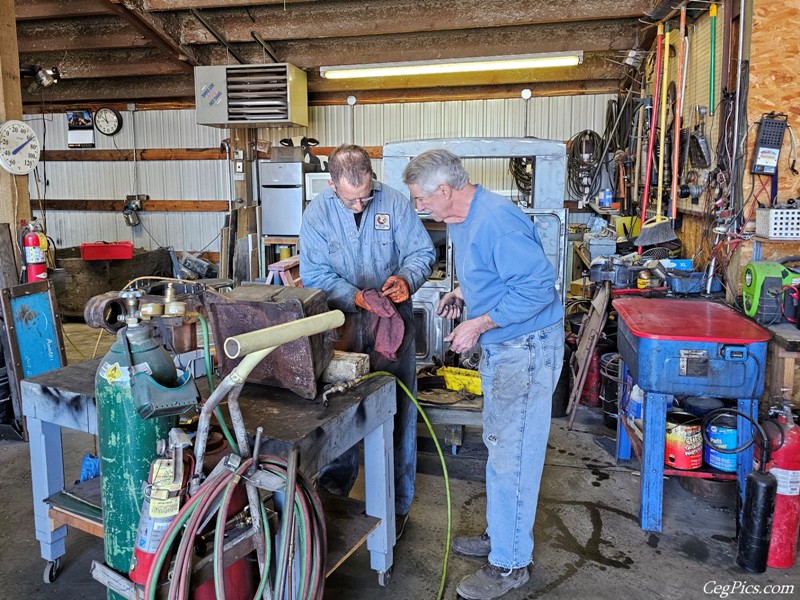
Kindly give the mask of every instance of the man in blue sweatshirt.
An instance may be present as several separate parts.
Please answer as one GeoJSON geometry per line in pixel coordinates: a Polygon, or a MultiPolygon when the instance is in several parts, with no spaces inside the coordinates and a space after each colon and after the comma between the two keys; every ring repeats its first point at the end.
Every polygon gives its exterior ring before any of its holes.
{"type": "Polygon", "coordinates": [[[483,440],[489,452],[486,469],[487,528],[482,535],[454,537],[452,549],[461,556],[488,557],[488,564],[459,583],[457,591],[466,600],[492,600],[528,582],[533,549],[533,528],[549,431],[552,395],[561,371],[564,344],[563,309],[555,284],[555,271],[545,255],[534,224],[514,203],[471,182],[459,158],[443,148],[428,151],[412,159],[402,175],[419,210],[427,212],[436,220],[446,222],[454,244],[459,287],[442,297],[437,312],[447,318],[459,318],[465,305],[471,317],[461,322],[446,339],[455,353],[465,352],[480,342],[482,350],[480,372],[484,397],[483,440]]]}

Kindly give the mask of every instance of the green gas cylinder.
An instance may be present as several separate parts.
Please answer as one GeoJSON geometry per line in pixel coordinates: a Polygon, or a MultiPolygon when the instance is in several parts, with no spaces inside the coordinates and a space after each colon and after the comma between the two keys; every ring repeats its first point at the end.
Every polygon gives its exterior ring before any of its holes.
{"type": "MultiPolygon", "coordinates": [[[[96,402],[102,487],[105,559],[107,565],[121,573],[127,573],[130,566],[143,499],[143,482],[147,479],[151,463],[157,456],[157,442],[168,437],[169,431],[177,425],[178,416],[166,416],[144,419],[137,413],[134,398],[140,377],[133,378],[136,373],[146,373],[164,387],[174,387],[178,378],[176,368],[168,352],[153,338],[151,327],[132,321],[118,333],[118,339],[101,361],[96,376],[96,402]]],[[[122,598],[109,590],[108,598],[122,598]]]]}

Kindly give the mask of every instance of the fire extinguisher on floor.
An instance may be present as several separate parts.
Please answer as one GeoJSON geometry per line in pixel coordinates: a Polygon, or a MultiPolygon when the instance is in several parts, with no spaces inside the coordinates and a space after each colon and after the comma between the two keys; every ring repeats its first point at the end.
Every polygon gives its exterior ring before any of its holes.
{"type": "Polygon", "coordinates": [[[23,227],[23,258],[25,265],[25,282],[31,283],[42,281],[47,279],[47,259],[48,241],[40,226],[37,222],[34,221],[23,227]]]}
{"type": "MultiPolygon", "coordinates": [[[[132,581],[141,585],[145,585],[158,548],[174,518],[178,515],[185,493],[188,478],[194,469],[192,463],[185,465],[183,449],[190,446],[191,442],[185,432],[177,427],[170,430],[168,442],[160,441],[159,458],[155,459],[151,465],[148,481],[144,483],[144,498],[129,574],[132,581]]],[[[185,458],[190,459],[191,455],[187,454],[185,458]]]]}
{"type": "Polygon", "coordinates": [[[777,480],[777,490],[767,562],[767,566],[774,568],[793,568],[797,555],[798,536],[800,525],[800,427],[794,422],[790,403],[784,402],[783,407],[769,420],[776,425],[765,428],[770,439],[772,451],[770,461],[767,466],[769,471],[777,480]]]}

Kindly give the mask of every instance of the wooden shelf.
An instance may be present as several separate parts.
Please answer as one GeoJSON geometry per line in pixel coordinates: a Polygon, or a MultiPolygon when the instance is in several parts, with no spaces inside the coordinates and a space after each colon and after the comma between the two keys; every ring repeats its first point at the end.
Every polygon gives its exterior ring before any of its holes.
{"type": "MultiPolygon", "coordinates": [[[[380,523],[380,519],[366,515],[365,503],[360,500],[331,495],[324,493],[321,497],[325,518],[328,542],[326,576],[330,576],[339,566],[363,544],[380,523]]],[[[103,521],[101,503],[101,478],[97,477],[72,487],[48,498],[53,529],[66,525],[99,537],[103,537],[103,521]]],[[[241,535],[241,544],[235,544],[231,549],[231,563],[254,549],[253,540],[246,533],[241,535]]],[[[202,571],[205,565],[202,558],[197,565],[197,570],[202,571]]],[[[226,555],[226,564],[230,561],[226,555]]]]}

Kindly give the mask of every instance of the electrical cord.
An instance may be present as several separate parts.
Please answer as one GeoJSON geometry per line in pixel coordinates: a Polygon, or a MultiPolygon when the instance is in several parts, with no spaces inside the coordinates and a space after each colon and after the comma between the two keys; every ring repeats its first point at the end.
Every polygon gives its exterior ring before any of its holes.
{"type": "Polygon", "coordinates": [[[442,600],[446,582],[447,570],[449,559],[451,538],[452,534],[452,512],[451,495],[448,471],[446,465],[443,453],[437,437],[427,416],[418,401],[403,382],[393,374],[385,371],[377,371],[363,376],[361,380],[365,380],[380,376],[389,376],[395,378],[396,382],[401,388],[416,407],[423,419],[433,440],[439,456],[443,472],[446,493],[447,513],[447,530],[445,544],[445,548],[440,585],[437,596],[437,600],[442,600]]]}
{"type": "Polygon", "coordinates": [[[533,182],[533,173],[527,170],[528,166],[532,164],[533,159],[516,157],[509,160],[509,170],[520,193],[527,198],[531,197],[533,182]]]}
{"type": "Polygon", "coordinates": [[[569,141],[569,149],[567,159],[568,174],[567,179],[569,191],[572,197],[581,198],[585,197],[590,198],[595,196],[599,191],[601,183],[599,177],[592,178],[592,174],[598,169],[602,156],[603,139],[596,132],[587,129],[576,134],[569,141]],[[588,186],[587,182],[592,182],[588,186]]]}

